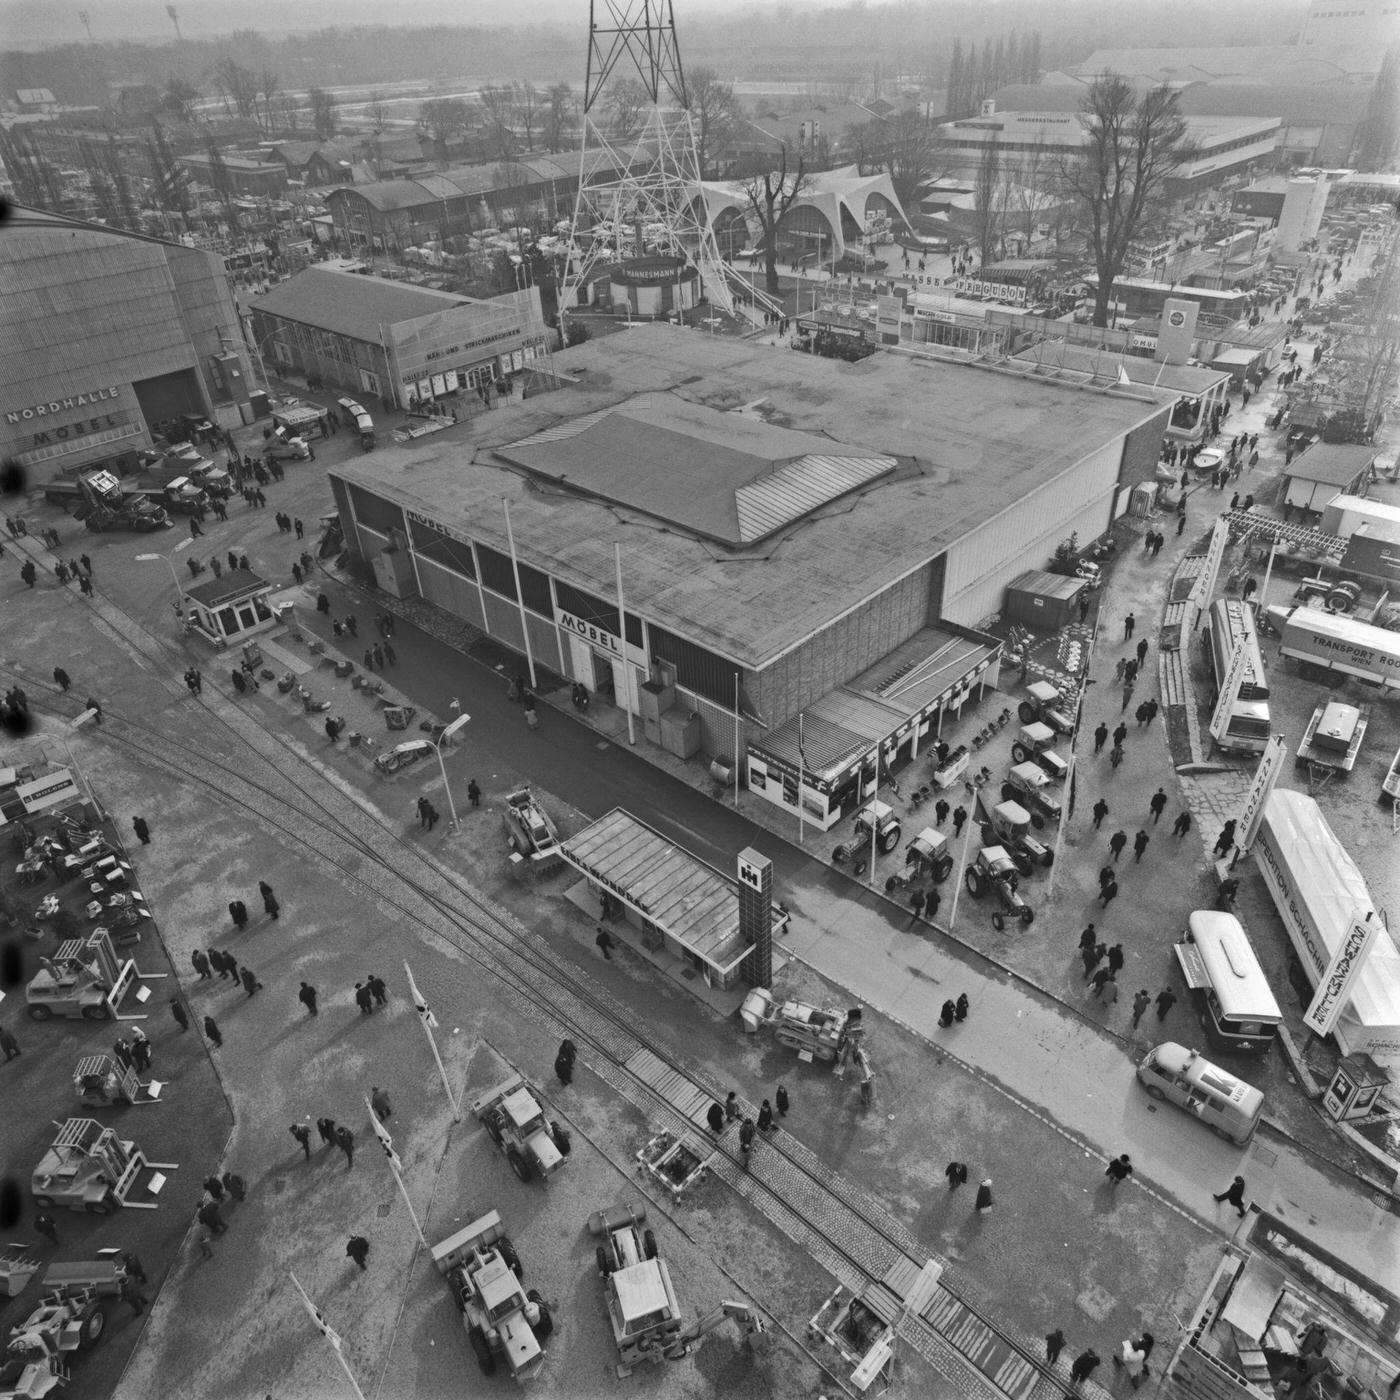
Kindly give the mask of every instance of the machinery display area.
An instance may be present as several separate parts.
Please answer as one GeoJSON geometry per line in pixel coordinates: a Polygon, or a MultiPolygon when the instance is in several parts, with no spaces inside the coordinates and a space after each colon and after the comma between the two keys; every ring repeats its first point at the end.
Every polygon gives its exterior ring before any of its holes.
{"type": "Polygon", "coordinates": [[[52,958],[41,957],[39,970],[26,988],[27,1013],[32,1020],[44,1021],[57,1017],[79,1017],[92,1020],[106,1020],[117,1014],[116,1009],[139,975],[132,959],[118,961],[110,936],[105,930],[98,930],[84,939],[69,939],[60,944],[52,958]]]}

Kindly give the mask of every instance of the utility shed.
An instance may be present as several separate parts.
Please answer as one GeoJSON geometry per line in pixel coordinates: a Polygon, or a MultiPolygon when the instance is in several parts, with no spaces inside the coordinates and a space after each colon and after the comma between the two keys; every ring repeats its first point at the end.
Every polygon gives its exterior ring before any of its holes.
{"type": "Polygon", "coordinates": [[[1030,570],[1018,576],[1007,585],[1004,609],[1006,618],[1042,631],[1055,631],[1074,620],[1079,596],[1086,586],[1084,580],[1039,570],[1030,570]]]}
{"type": "Polygon", "coordinates": [[[754,945],[741,934],[738,883],[674,844],[620,807],[613,810],[562,844],[563,859],[591,881],[598,891],[606,890],[623,904],[630,921],[640,926],[645,946],[653,950],[662,947],[696,967],[713,987],[730,988],[738,978],[740,966],[754,945]]]}
{"type": "Polygon", "coordinates": [[[1310,511],[1320,511],[1340,493],[1355,495],[1367,481],[1377,454],[1375,447],[1352,444],[1332,444],[1316,442],[1296,457],[1286,472],[1284,503],[1310,511]]]}

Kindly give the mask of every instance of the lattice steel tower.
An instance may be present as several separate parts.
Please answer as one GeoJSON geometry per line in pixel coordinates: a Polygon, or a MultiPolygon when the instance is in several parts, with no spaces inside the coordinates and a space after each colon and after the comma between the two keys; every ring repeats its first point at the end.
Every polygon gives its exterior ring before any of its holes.
{"type": "Polygon", "coordinates": [[[729,314],[733,310],[729,278],[705,214],[696,143],[671,0],[590,0],[590,25],[580,162],[580,179],[561,312],[578,306],[578,292],[603,265],[658,252],[685,258],[698,269],[706,296],[729,314]],[[622,135],[603,129],[608,114],[619,109],[619,84],[639,81],[645,100],[639,128],[622,135]]]}

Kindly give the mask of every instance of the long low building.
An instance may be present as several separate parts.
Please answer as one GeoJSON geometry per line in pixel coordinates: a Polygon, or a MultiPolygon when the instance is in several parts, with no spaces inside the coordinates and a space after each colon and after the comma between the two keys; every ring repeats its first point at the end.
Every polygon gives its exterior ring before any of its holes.
{"type": "MultiPolygon", "coordinates": [[[[1132,485],[1152,478],[1171,406],[1148,387],[1051,384],[995,367],[877,355],[857,366],[652,324],[557,354],[553,374],[528,375],[521,401],[444,432],[333,467],[329,475],[352,557],[384,590],[423,598],[522,653],[535,661],[638,716],[644,737],[688,758],[700,750],[731,765],[773,741],[794,718],[851,685],[852,734],[895,767],[934,740],[945,718],[996,681],[997,644],[977,628],[1000,611],[1006,584],[1029,567],[1043,566],[1067,536],[1097,537],[1126,509],[1132,485]],[[929,682],[908,691],[878,671],[921,667],[929,682]]],[[[861,789],[832,768],[819,791],[809,772],[764,794],[830,826],[861,789]]]]}

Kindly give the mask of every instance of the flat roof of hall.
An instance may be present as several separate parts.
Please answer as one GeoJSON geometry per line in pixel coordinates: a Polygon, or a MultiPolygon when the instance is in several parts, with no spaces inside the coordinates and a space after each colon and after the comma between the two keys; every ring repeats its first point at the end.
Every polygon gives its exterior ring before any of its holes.
{"type": "Polygon", "coordinates": [[[501,499],[508,499],[519,558],[606,598],[615,597],[614,542],[622,544],[625,597],[649,618],[745,666],[759,667],[919,567],[973,530],[1164,408],[1149,389],[1049,383],[993,367],[879,354],[855,365],[661,325],[651,325],[586,343],[554,357],[554,371],[576,382],[482,414],[455,428],[341,463],[329,472],[501,551],[508,548],[501,499]],[[756,544],[731,549],[611,500],[597,500],[528,478],[495,451],[579,418],[657,393],[811,435],[851,449],[897,457],[896,471],[810,511],[756,544]]]}

